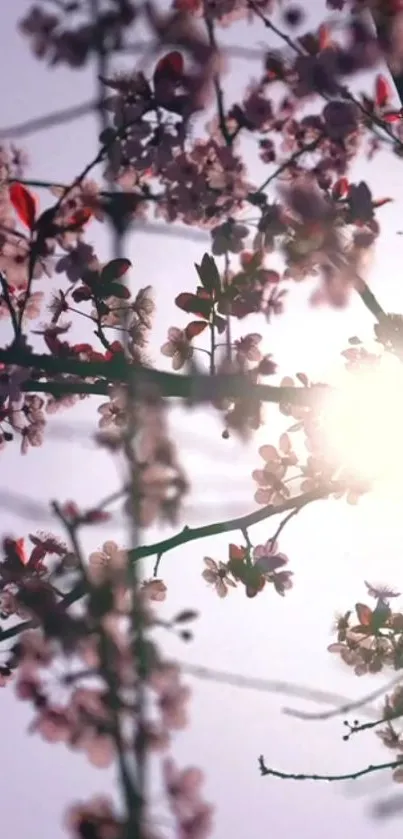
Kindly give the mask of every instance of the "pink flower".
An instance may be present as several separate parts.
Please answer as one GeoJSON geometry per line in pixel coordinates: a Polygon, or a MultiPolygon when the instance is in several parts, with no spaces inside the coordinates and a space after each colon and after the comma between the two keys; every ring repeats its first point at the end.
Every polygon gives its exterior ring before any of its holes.
{"type": "Polygon", "coordinates": [[[147,581],[144,581],[141,588],[141,592],[151,601],[162,601],[166,599],[167,588],[163,580],[159,579],[151,579],[147,581]]]}
{"type": "Polygon", "coordinates": [[[226,596],[228,592],[228,586],[232,587],[236,587],[236,583],[230,578],[227,566],[221,562],[217,563],[212,559],[208,557],[204,557],[204,562],[207,567],[202,573],[202,577],[211,585],[214,587],[219,597],[222,598],[226,596]]]}
{"type": "Polygon", "coordinates": [[[91,582],[95,585],[99,585],[110,580],[110,576],[117,572],[125,572],[127,567],[127,551],[120,549],[114,541],[108,541],[103,544],[102,551],[98,551],[91,553],[89,557],[88,576],[91,582]]]}
{"type": "Polygon", "coordinates": [[[109,401],[101,404],[97,410],[101,417],[98,424],[99,429],[103,429],[113,427],[120,429],[125,427],[127,423],[127,392],[121,387],[117,386],[111,389],[109,396],[109,401]]]}
{"type": "Polygon", "coordinates": [[[250,333],[234,342],[237,360],[242,364],[246,361],[253,362],[260,362],[262,355],[258,346],[262,340],[262,335],[255,333],[250,333]]]}
{"type": "Polygon", "coordinates": [[[243,248],[243,240],[248,234],[248,229],[245,225],[233,222],[226,222],[213,228],[211,232],[212,240],[212,253],[218,256],[229,252],[234,253],[240,253],[243,248]]]}
{"type": "Polygon", "coordinates": [[[388,586],[379,584],[375,586],[364,581],[368,591],[368,595],[378,600],[386,601],[392,598],[400,596],[400,593],[396,591],[388,586]]]}
{"type": "Polygon", "coordinates": [[[161,350],[162,354],[172,359],[172,367],[175,371],[181,369],[188,360],[190,360],[193,354],[193,348],[189,342],[184,331],[176,327],[170,327],[168,331],[168,341],[162,345],[161,350]]]}
{"type": "Polygon", "coordinates": [[[181,771],[177,769],[172,759],[166,759],[163,765],[163,772],[165,784],[173,815],[177,819],[180,839],[204,839],[210,834],[212,827],[212,807],[201,800],[200,793],[200,788],[203,781],[203,773],[198,768],[190,768],[181,771]]]}
{"type": "Polygon", "coordinates": [[[289,466],[293,466],[297,464],[298,460],[296,455],[292,448],[292,444],[288,434],[285,433],[280,436],[278,450],[272,445],[265,445],[259,448],[259,453],[266,463],[266,469],[279,478],[283,478],[289,466]]]}
{"type": "Polygon", "coordinates": [[[85,834],[104,839],[119,839],[122,835],[123,827],[114,812],[112,803],[105,797],[100,796],[93,798],[86,803],[80,803],[73,806],[68,810],[66,817],[66,826],[71,836],[78,837],[83,837],[85,834]]]}
{"type": "Polygon", "coordinates": [[[30,378],[31,373],[30,369],[20,368],[15,365],[11,365],[4,370],[0,370],[0,401],[7,398],[12,402],[17,403],[22,399],[21,385],[30,378]]]}
{"type": "Polygon", "coordinates": [[[254,564],[262,573],[266,580],[273,584],[278,594],[284,596],[286,590],[292,588],[292,579],[293,573],[289,571],[280,571],[278,570],[288,563],[288,557],[284,554],[279,552],[277,542],[269,539],[265,545],[259,545],[255,547],[253,552],[254,564]]]}
{"type": "Polygon", "coordinates": [[[187,723],[186,705],[190,694],[189,687],[181,685],[180,678],[179,669],[176,665],[162,664],[153,670],[149,679],[151,687],[155,690],[158,700],[158,705],[161,715],[161,721],[164,729],[181,729],[185,727],[187,723]]]}
{"type": "Polygon", "coordinates": [[[255,564],[262,572],[269,573],[277,570],[288,562],[288,559],[286,555],[278,552],[278,544],[269,539],[265,545],[259,545],[254,548],[253,555],[255,562],[255,564]]]}

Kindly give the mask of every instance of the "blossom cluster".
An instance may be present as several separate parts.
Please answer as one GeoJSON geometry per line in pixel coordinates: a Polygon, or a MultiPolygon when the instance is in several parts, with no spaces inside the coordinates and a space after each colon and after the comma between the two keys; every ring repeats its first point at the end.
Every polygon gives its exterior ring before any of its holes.
{"type": "MultiPolygon", "coordinates": [[[[51,5],[36,3],[18,24],[36,57],[52,67],[64,64],[76,71],[96,58],[100,116],[99,149],[82,173],[69,185],[30,181],[24,152],[0,147],[0,316],[10,333],[0,361],[0,449],[18,439],[23,454],[44,442],[48,415],[93,395],[103,397],[98,407],[97,443],[126,456],[131,485],[124,491],[126,511],[140,528],[178,520],[188,484],[168,423],[164,397],[172,394],[152,382],[181,382],[181,377],[156,370],[149,349],[155,304],[150,285],[132,291],[131,263],[118,249],[113,258],[101,263],[89,241],[93,224],[109,224],[120,244],[133,225],[153,219],[199,228],[210,235],[210,249],[195,266],[199,284],[176,295],[175,304],[189,322],[170,326],[160,354],[193,379],[187,405],[198,404],[197,382],[202,376],[241,382],[237,392],[216,391],[209,403],[222,414],[225,439],[234,431],[244,440],[263,425],[262,382],[276,373],[274,354],[263,352],[263,336],[249,319],[263,316],[269,324],[287,308],[290,283],[317,278],[310,304],[344,308],[356,290],[377,320],[375,335],[379,350],[402,359],[402,315],[383,313],[365,282],[365,272],[380,233],[380,209],[392,199],[374,196],[366,181],[354,182],[353,168],[360,152],[372,160],[386,141],[399,158],[403,148],[402,111],[395,108],[392,86],[378,70],[384,54],[396,72],[402,72],[402,3],[326,0],[329,10],[346,13],[304,33],[304,7],[267,0],[175,0],[162,12],[153,2],[68,0],[51,5]],[[283,50],[264,49],[257,75],[232,103],[221,85],[228,64],[218,42],[219,28],[238,21],[259,23],[282,43],[283,50]],[[112,58],[129,51],[139,24],[150,33],[156,60],[131,71],[112,72],[112,58]],[[376,74],[371,90],[354,96],[345,86],[353,75],[371,70],[376,74]],[[249,142],[267,175],[260,185],[252,178],[245,160],[249,142]],[[212,105],[214,110],[201,137],[196,126],[212,105]],[[103,188],[90,175],[98,163],[103,167],[103,188]],[[379,34],[367,23],[366,6],[375,14],[379,34]],[[234,338],[233,326],[248,325],[234,338]]],[[[29,534],[29,540],[4,538],[0,575],[1,640],[18,636],[0,669],[0,683],[14,682],[17,698],[31,704],[34,715],[31,728],[49,742],[59,742],[84,753],[94,766],[118,765],[127,814],[118,813],[111,802],[100,798],[70,808],[66,825],[76,839],[157,839],[153,813],[145,812],[134,826],[130,821],[136,789],[125,764],[128,757],[143,761],[150,751],[163,753],[162,785],[179,839],[204,839],[212,830],[212,807],[201,797],[202,773],[194,767],[180,771],[166,753],[173,733],[186,725],[189,693],[176,664],[165,659],[156,643],[154,629],[165,627],[187,641],[195,613],[187,609],[168,621],[159,619],[155,605],[166,598],[167,587],[157,571],[163,550],[158,552],[154,578],[139,580],[136,554],[109,540],[84,559],[78,544],[79,527],[107,519],[104,508],[81,512],[73,501],[55,510],[69,534],[69,547],[51,534],[29,534]]],[[[313,398],[316,385],[303,372],[281,380],[279,411],[294,424],[258,450],[263,464],[253,472],[259,516],[289,511],[292,516],[313,496],[329,496],[355,503],[370,487],[332,457],[327,449],[320,406],[313,398]],[[313,399],[300,406],[288,395],[299,386],[313,399]]],[[[389,605],[396,594],[390,588],[367,586],[376,608],[359,603],[337,621],[337,641],[328,648],[359,674],[403,665],[403,616],[389,605]]],[[[277,541],[288,516],[265,544],[253,546],[248,528],[240,527],[246,544],[229,544],[227,562],[205,557],[202,577],[222,599],[236,587],[252,599],[270,585],[282,596],[293,587],[293,575],[277,541]]],[[[402,708],[401,690],[396,689],[383,708],[382,742],[403,754],[402,736],[392,727],[402,708]]],[[[343,354],[347,369],[354,371],[376,364],[378,356],[354,338],[343,354]]],[[[186,529],[174,542],[186,541],[186,529]]]]}
{"type": "MultiPolygon", "coordinates": [[[[160,623],[152,605],[165,598],[167,588],[160,579],[145,580],[140,586],[133,585],[128,552],[111,541],[105,542],[101,550],[92,552],[82,568],[82,558],[51,534],[29,535],[30,550],[24,539],[5,539],[0,569],[2,589],[0,607],[5,628],[10,617],[18,616],[31,626],[20,633],[17,643],[10,648],[7,662],[1,667],[1,681],[4,686],[12,678],[18,699],[31,704],[34,714],[30,730],[39,734],[47,743],[62,743],[85,754],[92,765],[100,768],[109,766],[117,758],[117,746],[129,754],[135,744],[141,742],[141,750],[165,754],[173,732],[186,726],[189,689],[182,683],[178,666],[162,657],[154,641],[147,639],[147,673],[141,675],[132,654],[133,638],[127,621],[135,606],[149,632],[160,623]],[[147,715],[136,710],[136,697],[140,677],[147,690],[147,715]],[[78,600],[82,607],[75,612],[68,609],[78,600]],[[117,740],[117,726],[125,732],[123,739],[117,740]]],[[[200,792],[203,774],[194,768],[179,772],[168,756],[163,763],[163,784],[181,835],[190,839],[208,834],[211,825],[212,809],[203,801],[200,792]]],[[[93,822],[103,836],[103,819],[115,824],[117,838],[123,836],[123,827],[106,805],[74,807],[69,813],[68,822],[75,835],[82,836],[83,824],[93,822]]],[[[187,610],[173,618],[170,626],[183,634],[183,628],[196,615],[187,610]]]]}
{"type": "Polygon", "coordinates": [[[258,545],[251,550],[250,546],[238,546],[234,544],[229,544],[229,560],[225,563],[216,561],[209,557],[203,558],[206,567],[202,574],[207,583],[213,586],[219,597],[223,598],[227,595],[229,588],[235,588],[238,583],[244,586],[247,597],[251,598],[256,596],[265,587],[266,583],[271,583],[279,595],[283,596],[292,586],[292,571],[282,570],[288,562],[287,556],[279,551],[277,542],[273,539],[269,539],[265,545],[258,545]]]}

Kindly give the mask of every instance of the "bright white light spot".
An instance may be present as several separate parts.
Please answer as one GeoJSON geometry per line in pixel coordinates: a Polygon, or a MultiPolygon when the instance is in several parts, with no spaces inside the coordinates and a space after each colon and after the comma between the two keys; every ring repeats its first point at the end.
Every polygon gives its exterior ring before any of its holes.
{"type": "Polygon", "coordinates": [[[324,433],[328,454],[358,480],[370,481],[374,491],[393,495],[397,491],[402,495],[403,469],[403,369],[398,360],[385,355],[374,368],[358,372],[344,372],[335,384],[335,392],[328,399],[322,415],[324,433]]]}

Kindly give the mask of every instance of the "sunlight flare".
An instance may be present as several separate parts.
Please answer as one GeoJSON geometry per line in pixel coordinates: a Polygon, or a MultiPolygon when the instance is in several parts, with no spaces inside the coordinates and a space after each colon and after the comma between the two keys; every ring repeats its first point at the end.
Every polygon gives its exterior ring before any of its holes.
{"type": "Polygon", "coordinates": [[[370,481],[374,491],[392,495],[401,490],[403,471],[403,370],[398,360],[384,355],[376,365],[359,371],[344,371],[335,383],[335,392],[328,397],[322,415],[322,423],[328,455],[359,480],[370,481]]]}

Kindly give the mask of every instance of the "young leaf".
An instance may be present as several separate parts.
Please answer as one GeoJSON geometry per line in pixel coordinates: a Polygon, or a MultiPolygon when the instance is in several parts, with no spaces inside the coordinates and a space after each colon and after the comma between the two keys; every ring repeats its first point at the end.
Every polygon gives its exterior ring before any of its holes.
{"type": "Polygon", "coordinates": [[[203,299],[191,293],[180,293],[175,299],[175,303],[179,308],[188,313],[194,314],[207,319],[210,315],[211,307],[211,301],[203,299]]]}
{"type": "Polygon", "coordinates": [[[34,196],[26,187],[17,182],[10,185],[9,190],[9,194],[11,202],[19,218],[26,227],[32,231],[35,225],[36,211],[36,202],[34,196]]]}
{"type": "Polygon", "coordinates": [[[22,565],[27,565],[28,559],[26,552],[25,546],[25,542],[24,537],[16,540],[9,538],[5,538],[3,545],[6,555],[9,560],[18,560],[22,565]]]}
{"type": "Polygon", "coordinates": [[[199,617],[199,613],[193,610],[187,609],[179,613],[174,617],[173,622],[178,623],[184,623],[195,620],[199,617]]]}
{"type": "Polygon", "coordinates": [[[207,253],[204,253],[201,264],[199,265],[195,263],[195,267],[199,276],[201,283],[206,290],[211,293],[219,293],[221,285],[220,275],[215,262],[214,258],[207,253]]]}
{"type": "Polygon", "coordinates": [[[109,283],[123,276],[133,264],[129,260],[124,258],[119,258],[111,261],[105,265],[101,273],[101,283],[109,283]]]}
{"type": "Polygon", "coordinates": [[[328,28],[325,24],[321,24],[318,29],[318,42],[319,50],[321,51],[329,47],[331,43],[331,39],[330,32],[328,28]]]}
{"type": "Polygon", "coordinates": [[[115,297],[121,299],[128,299],[130,296],[130,291],[123,285],[117,282],[113,282],[104,285],[99,289],[97,295],[102,299],[110,297],[115,297]]]}
{"type": "Polygon", "coordinates": [[[337,200],[343,197],[348,194],[349,184],[347,178],[343,177],[338,179],[333,186],[332,191],[332,197],[337,200]]]}
{"type": "Polygon", "coordinates": [[[90,208],[83,207],[72,214],[72,216],[67,220],[66,225],[69,228],[79,228],[85,225],[89,221],[93,214],[93,212],[90,208]]]}
{"type": "Polygon", "coordinates": [[[189,323],[185,329],[185,334],[188,341],[195,337],[203,332],[208,325],[206,321],[193,321],[189,323]]]}
{"type": "Polygon", "coordinates": [[[387,122],[388,123],[394,123],[402,120],[403,118],[403,109],[398,110],[400,111],[394,111],[383,114],[382,117],[383,121],[387,122]]]}
{"type": "Polygon", "coordinates": [[[375,83],[375,100],[378,107],[385,107],[390,99],[391,93],[391,89],[388,80],[382,75],[377,75],[375,83]]]}
{"type": "Polygon", "coordinates": [[[302,372],[301,374],[300,372],[296,374],[296,378],[301,382],[301,384],[308,388],[309,385],[309,380],[306,374],[302,372]]]}
{"type": "Polygon", "coordinates": [[[170,52],[163,56],[157,64],[155,69],[153,79],[154,85],[158,85],[162,81],[167,80],[178,79],[183,75],[184,65],[183,55],[177,50],[170,52]]]}
{"type": "Polygon", "coordinates": [[[371,623],[372,617],[372,610],[365,604],[357,603],[355,607],[358,619],[360,621],[360,625],[364,627],[369,627],[371,623]]]}
{"type": "Polygon", "coordinates": [[[383,206],[388,203],[389,203],[393,201],[393,199],[389,197],[387,198],[379,199],[374,201],[373,204],[373,208],[379,208],[383,206]]]}

